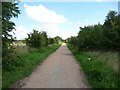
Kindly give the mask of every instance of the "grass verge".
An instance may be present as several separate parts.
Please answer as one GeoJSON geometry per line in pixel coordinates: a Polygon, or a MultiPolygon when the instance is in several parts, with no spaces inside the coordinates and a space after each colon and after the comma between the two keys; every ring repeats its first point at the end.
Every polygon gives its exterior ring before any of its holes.
{"type": "Polygon", "coordinates": [[[21,59],[18,61],[20,61],[18,65],[12,66],[12,70],[11,71],[7,71],[3,69],[2,76],[2,88],[7,88],[14,84],[17,80],[21,79],[31,74],[35,67],[39,64],[41,64],[44,59],[50,54],[58,49],[60,45],[53,45],[53,46],[42,48],[38,50],[34,50],[26,53],[20,54],[18,59],[21,59]]]}
{"type": "Polygon", "coordinates": [[[75,57],[81,65],[81,68],[82,66],[84,72],[86,76],[88,81],[92,88],[120,88],[119,84],[119,80],[118,75],[119,77],[118,73],[114,72],[112,68],[109,67],[103,63],[102,64],[99,60],[95,60],[98,58],[94,58],[96,57],[91,55],[84,53],[86,52],[81,52],[74,48],[70,45],[68,43],[68,47],[71,51],[75,57]],[[91,59],[90,60],[87,58],[91,57],[91,59]]]}
{"type": "Polygon", "coordinates": [[[118,56],[119,58],[118,53],[120,52],[116,51],[112,52],[114,51],[89,51],[88,53],[88,51],[85,53],[91,56],[93,56],[97,59],[95,60],[99,60],[102,64],[103,63],[111,68],[117,73],[119,73],[118,67],[119,65],[118,66],[119,60],[118,56]]]}

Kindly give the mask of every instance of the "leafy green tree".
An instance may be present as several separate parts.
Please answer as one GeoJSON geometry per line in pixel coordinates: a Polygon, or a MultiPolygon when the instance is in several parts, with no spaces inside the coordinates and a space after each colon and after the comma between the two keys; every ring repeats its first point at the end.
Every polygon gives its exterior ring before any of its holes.
{"type": "Polygon", "coordinates": [[[48,45],[48,38],[46,32],[43,31],[40,36],[41,42],[41,46],[44,47],[48,45]]]}
{"type": "Polygon", "coordinates": [[[41,43],[40,36],[41,33],[33,29],[33,33],[28,34],[28,38],[26,38],[26,44],[30,47],[38,48],[41,47],[41,43]]]}
{"type": "Polygon", "coordinates": [[[81,26],[80,28],[80,32],[79,30],[78,36],[69,38],[68,41],[68,42],[76,48],[78,48],[80,50],[91,50],[102,49],[102,50],[106,49],[111,50],[120,50],[120,46],[119,48],[120,44],[120,15],[115,11],[109,11],[108,15],[106,17],[105,21],[103,25],[99,24],[86,26],[82,28],[81,26]]]}
{"type": "MultiPolygon", "coordinates": [[[[86,51],[85,50],[91,51],[92,50],[113,50],[111,51],[115,50],[119,52],[120,50],[120,14],[119,14],[115,11],[109,11],[109,12],[106,17],[105,21],[103,25],[99,24],[90,26],[80,27],[80,32],[79,30],[78,36],[69,38],[67,39],[68,43],[72,45],[73,46],[75,47],[73,48],[77,48],[81,51],[82,50],[86,51]]],[[[117,78],[115,79],[119,79],[119,80],[116,80],[116,85],[117,83],[116,87],[119,87],[118,83],[119,81],[120,79],[120,78],[119,78],[115,76],[117,78]]],[[[119,76],[118,74],[117,76],[119,76]]]]}
{"type": "Polygon", "coordinates": [[[101,24],[97,24],[99,25],[95,25],[91,28],[89,36],[90,40],[89,39],[90,43],[89,41],[90,45],[90,49],[101,49],[103,45],[102,44],[104,38],[103,35],[103,28],[101,24]]]}
{"type": "Polygon", "coordinates": [[[20,14],[20,9],[19,11],[18,3],[10,2],[2,2],[2,58],[3,62],[2,60],[3,66],[4,69],[7,65],[8,69],[10,64],[11,67],[12,62],[13,64],[15,60],[13,56],[13,49],[12,49],[10,44],[11,44],[14,39],[14,37],[10,34],[8,33],[11,32],[15,29],[15,23],[10,20],[12,17],[18,17],[18,14],[20,14]]]}
{"type": "Polygon", "coordinates": [[[74,37],[70,36],[72,37],[68,39],[68,42],[73,45],[73,47],[77,48],[78,46],[78,38],[76,37],[74,37]]]}
{"type": "Polygon", "coordinates": [[[119,26],[120,24],[119,23],[120,19],[119,16],[118,16],[116,11],[109,11],[108,16],[107,14],[106,19],[103,26],[104,28],[104,33],[105,39],[106,41],[104,42],[106,42],[105,45],[106,46],[109,48],[114,48],[114,49],[119,47],[120,45],[120,37],[119,39],[120,34],[120,30],[119,26]]]}
{"type": "Polygon", "coordinates": [[[54,44],[54,39],[52,38],[48,38],[48,46],[50,44],[54,44]]]}
{"type": "Polygon", "coordinates": [[[40,32],[36,30],[33,29],[33,33],[28,34],[28,38],[26,38],[26,44],[31,47],[35,48],[39,48],[44,47],[48,45],[48,38],[46,32],[40,32]]]}
{"type": "Polygon", "coordinates": [[[57,36],[55,37],[54,38],[54,42],[58,44],[62,43],[62,38],[58,36],[57,36]]]}

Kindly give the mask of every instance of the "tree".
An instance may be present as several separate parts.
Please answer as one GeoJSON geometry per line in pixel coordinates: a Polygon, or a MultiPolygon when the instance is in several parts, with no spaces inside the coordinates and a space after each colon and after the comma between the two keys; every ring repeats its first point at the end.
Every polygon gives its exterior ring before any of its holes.
{"type": "Polygon", "coordinates": [[[48,45],[48,39],[47,35],[45,31],[42,31],[41,36],[40,34],[41,42],[41,46],[45,47],[46,46],[48,45]]]}
{"type": "Polygon", "coordinates": [[[48,38],[48,45],[51,44],[55,43],[54,42],[54,39],[52,38],[48,38]]]}
{"type": "Polygon", "coordinates": [[[71,35],[71,38],[68,38],[68,42],[74,46],[72,47],[78,48],[78,37],[72,37],[71,35]]]}
{"type": "Polygon", "coordinates": [[[58,44],[62,43],[62,38],[58,36],[54,37],[54,41],[57,45],[58,44]]]}
{"type": "Polygon", "coordinates": [[[2,60],[3,65],[3,69],[6,64],[8,68],[9,66],[7,65],[11,65],[10,62],[11,64],[14,60],[13,56],[12,58],[13,54],[13,49],[12,49],[10,44],[11,44],[14,39],[12,35],[8,33],[11,32],[15,29],[15,23],[10,20],[12,17],[18,17],[18,14],[20,14],[20,9],[19,11],[18,3],[10,2],[2,2],[2,58],[3,62],[2,60]]]}
{"type": "Polygon", "coordinates": [[[28,34],[28,38],[26,38],[26,44],[31,47],[34,48],[39,48],[44,47],[48,45],[48,38],[46,32],[40,32],[38,31],[33,29],[33,33],[28,34]]]}
{"type": "Polygon", "coordinates": [[[31,47],[38,48],[41,46],[40,36],[40,32],[37,31],[33,29],[33,33],[28,34],[28,38],[26,38],[26,44],[31,47]]]}
{"type": "Polygon", "coordinates": [[[106,19],[103,26],[104,28],[104,33],[103,33],[105,37],[106,42],[105,40],[106,43],[104,44],[109,48],[115,48],[113,49],[118,48],[119,48],[120,44],[120,36],[119,38],[120,34],[120,31],[119,24],[120,26],[119,21],[120,21],[119,14],[118,16],[116,11],[109,11],[108,16],[107,14],[106,19]]]}
{"type": "Polygon", "coordinates": [[[79,30],[78,36],[69,38],[68,41],[71,44],[75,47],[76,47],[80,50],[93,50],[100,49],[98,50],[102,49],[102,50],[104,49],[111,50],[115,49],[113,50],[120,50],[120,46],[119,48],[120,44],[120,15],[115,11],[109,11],[109,12],[106,17],[104,24],[102,25],[99,23],[95,25],[91,25],[83,27],[84,28],[80,27],[80,32],[79,30]]]}

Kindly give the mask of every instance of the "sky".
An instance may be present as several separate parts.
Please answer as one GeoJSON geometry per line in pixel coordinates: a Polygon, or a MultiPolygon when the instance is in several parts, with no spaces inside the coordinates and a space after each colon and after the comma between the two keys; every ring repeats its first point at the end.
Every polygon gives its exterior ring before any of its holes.
{"type": "Polygon", "coordinates": [[[107,14],[110,11],[108,10],[113,10],[118,11],[118,2],[103,2],[102,0],[98,0],[95,2],[21,2],[18,4],[21,14],[18,15],[18,18],[12,18],[11,20],[15,22],[16,26],[15,29],[16,27],[15,35],[14,35],[17,39],[18,40],[27,38],[27,33],[31,33],[33,30],[34,29],[40,31],[46,31],[48,36],[48,37],[52,37],[59,36],[63,38],[63,39],[67,39],[69,37],[73,36],[77,36],[78,32],[80,31],[79,27],[83,27],[89,25],[93,25],[99,23],[103,24],[107,14]]]}

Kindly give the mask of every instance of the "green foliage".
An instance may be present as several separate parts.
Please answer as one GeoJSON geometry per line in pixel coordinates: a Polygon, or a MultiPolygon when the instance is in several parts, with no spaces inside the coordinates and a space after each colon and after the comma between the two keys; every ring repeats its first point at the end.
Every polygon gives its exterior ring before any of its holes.
{"type": "Polygon", "coordinates": [[[48,38],[46,32],[41,32],[34,30],[33,29],[33,33],[28,34],[28,38],[26,38],[26,44],[31,47],[36,48],[44,47],[48,45],[48,38]]]}
{"type": "Polygon", "coordinates": [[[84,52],[87,54],[94,57],[102,63],[103,63],[109,67],[114,71],[117,73],[119,73],[118,66],[119,66],[118,63],[119,63],[118,59],[119,61],[118,56],[118,52],[114,51],[116,52],[110,51],[94,51],[90,52],[92,51],[86,51],[88,52],[84,52]]]}
{"type": "MultiPolygon", "coordinates": [[[[98,60],[95,55],[91,55],[85,52],[86,51],[94,51],[98,50],[102,51],[107,50],[107,51],[112,50],[113,53],[113,50],[116,51],[120,50],[120,15],[118,15],[116,11],[109,11],[108,15],[106,17],[105,21],[103,25],[100,24],[82,27],[80,27],[80,30],[77,37],[72,37],[67,39],[68,42],[71,46],[68,45],[72,52],[80,63],[86,75],[90,85],[93,87],[91,88],[120,88],[119,83],[118,72],[115,72],[110,66],[105,63],[105,60],[107,62],[109,58],[106,59],[105,58],[105,56],[101,58],[101,56],[98,60]],[[90,56],[91,60],[88,59],[90,56]],[[104,60],[103,62],[101,61],[104,60]]],[[[114,60],[113,58],[112,60],[114,60]]]]}
{"type": "Polygon", "coordinates": [[[11,65],[13,65],[13,63],[17,63],[19,61],[15,61],[16,59],[15,55],[14,54],[13,49],[10,44],[12,43],[14,39],[11,34],[8,33],[13,31],[12,30],[16,29],[15,28],[15,23],[10,20],[12,17],[18,17],[18,13],[19,15],[20,13],[18,5],[17,7],[18,3],[10,2],[2,2],[2,64],[3,68],[10,68],[11,65]]]}
{"type": "Polygon", "coordinates": [[[5,70],[9,71],[13,70],[14,67],[12,66],[17,66],[19,63],[20,62],[22,61],[19,59],[18,58],[15,51],[13,51],[15,50],[11,48],[9,51],[9,52],[6,53],[10,53],[5,57],[3,58],[2,65],[2,70],[4,71],[5,70]]]}
{"type": "Polygon", "coordinates": [[[88,81],[92,88],[120,88],[119,83],[118,77],[118,73],[116,73],[110,68],[99,60],[97,60],[97,58],[95,56],[88,54],[87,53],[83,51],[83,53],[81,50],[81,52],[76,49],[70,45],[68,45],[69,49],[71,50],[73,54],[76,58],[82,67],[82,69],[83,69],[88,81]],[[88,59],[91,58],[90,60],[88,59]]]}
{"type": "Polygon", "coordinates": [[[110,48],[117,49],[119,49],[120,43],[120,21],[119,23],[120,19],[120,16],[117,15],[117,12],[113,11],[110,11],[107,16],[105,22],[103,26],[104,30],[103,32],[105,39],[105,43],[106,41],[105,46],[106,46],[110,48]]]}
{"type": "Polygon", "coordinates": [[[3,81],[2,82],[2,86],[3,88],[7,88],[14,84],[16,81],[25,77],[26,77],[31,74],[37,65],[41,64],[44,59],[50,54],[56,50],[58,48],[59,48],[60,45],[54,45],[50,47],[46,47],[34,50],[32,52],[28,52],[22,53],[20,51],[16,53],[18,53],[18,57],[20,57],[16,59],[19,61],[21,61],[15,66],[16,65],[12,65],[12,68],[14,68],[10,71],[6,71],[8,70],[4,69],[2,74],[3,78],[2,76],[3,81]]]}
{"type": "Polygon", "coordinates": [[[55,37],[54,38],[54,43],[59,44],[61,44],[63,40],[62,39],[61,37],[57,36],[55,37]]]}
{"type": "Polygon", "coordinates": [[[53,44],[54,44],[54,39],[52,38],[48,38],[48,45],[53,44]]]}
{"type": "Polygon", "coordinates": [[[28,46],[34,48],[38,48],[45,47],[49,45],[57,43],[55,44],[61,44],[63,40],[62,39],[61,37],[57,36],[53,38],[48,38],[47,34],[45,33],[47,32],[42,32],[44,31],[40,32],[36,30],[33,30],[33,32],[29,34],[28,35],[28,39],[27,37],[25,41],[27,45],[28,46]]]}
{"type": "Polygon", "coordinates": [[[120,16],[116,14],[118,13],[115,11],[110,11],[106,17],[105,21],[103,25],[99,24],[90,26],[80,27],[80,30],[77,37],[74,37],[68,38],[68,43],[69,43],[80,50],[95,50],[99,49],[100,51],[100,49],[105,50],[103,49],[114,50],[120,50],[120,46],[119,48],[120,44],[120,16]]]}
{"type": "Polygon", "coordinates": [[[68,38],[67,42],[72,44],[74,48],[75,46],[76,48],[79,47],[75,45],[78,45],[78,37],[72,37],[71,35],[71,38],[68,38]]]}

